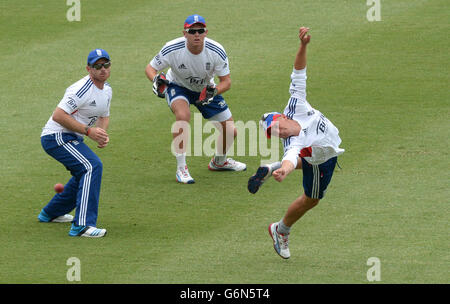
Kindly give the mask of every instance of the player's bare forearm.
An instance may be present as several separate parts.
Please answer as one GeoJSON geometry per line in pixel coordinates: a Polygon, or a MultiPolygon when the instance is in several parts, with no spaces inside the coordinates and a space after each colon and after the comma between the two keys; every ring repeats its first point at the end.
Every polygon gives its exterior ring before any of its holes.
{"type": "Polygon", "coordinates": [[[294,68],[297,70],[301,70],[305,68],[306,66],[307,61],[306,60],[306,45],[300,45],[300,46],[295,59],[294,68]]]}
{"type": "Polygon", "coordinates": [[[293,163],[292,162],[288,160],[284,160],[283,162],[282,160],[282,164],[281,169],[285,170],[286,175],[290,174],[295,168],[293,163]]]}
{"type": "Polygon", "coordinates": [[[292,162],[288,160],[283,160],[282,163],[281,167],[273,172],[272,175],[275,179],[276,180],[279,182],[283,181],[295,168],[293,163],[292,162]]]}
{"type": "Polygon", "coordinates": [[[92,128],[77,121],[70,115],[61,108],[57,107],[54,112],[52,116],[53,120],[60,124],[65,128],[78,133],[82,134],[86,134],[87,136],[101,145],[110,140],[107,133],[103,128],[97,127],[92,127],[92,128]]]}
{"type": "MultiPolygon", "coordinates": [[[[99,117],[96,123],[96,127],[99,128],[100,128],[106,131],[108,129],[109,125],[109,117],[99,117]]],[[[109,135],[107,135],[106,138],[103,139],[99,141],[97,141],[99,145],[96,147],[100,148],[103,148],[107,146],[109,142],[109,135]]]]}
{"type": "Polygon", "coordinates": [[[87,126],[81,123],[76,120],[62,109],[58,107],[57,107],[54,112],[52,117],[54,121],[55,121],[61,125],[65,128],[77,133],[84,134],[86,133],[86,128],[87,126]]]}
{"type": "Polygon", "coordinates": [[[148,64],[145,70],[146,75],[151,82],[153,82],[154,77],[157,75],[158,71],[149,64],[148,64]]]}
{"type": "Polygon", "coordinates": [[[102,128],[102,129],[106,131],[108,129],[109,123],[109,117],[99,117],[96,123],[96,127],[102,128]]]}
{"type": "Polygon", "coordinates": [[[297,70],[301,70],[305,68],[307,63],[307,46],[310,41],[311,36],[307,34],[309,30],[309,28],[303,27],[301,27],[299,31],[299,38],[301,42],[295,58],[294,67],[297,70]]]}
{"type": "Polygon", "coordinates": [[[216,87],[217,91],[217,94],[221,94],[225,92],[230,89],[231,85],[231,79],[229,74],[224,76],[219,76],[219,83],[216,87]]]}

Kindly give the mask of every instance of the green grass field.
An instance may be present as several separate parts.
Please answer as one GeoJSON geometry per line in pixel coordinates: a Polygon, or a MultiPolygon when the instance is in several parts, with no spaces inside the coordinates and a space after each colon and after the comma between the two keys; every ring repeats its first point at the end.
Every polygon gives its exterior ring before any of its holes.
{"type": "Polygon", "coordinates": [[[376,256],[381,262],[381,283],[450,283],[449,209],[450,179],[449,142],[450,134],[449,69],[450,30],[448,2],[443,0],[417,0],[381,1],[381,21],[370,22],[366,19],[367,5],[365,0],[333,1],[246,1],[115,1],[81,0],[81,22],[68,22],[66,1],[24,1],[2,0],[0,4],[0,84],[1,172],[0,179],[0,283],[68,283],[66,260],[76,256],[81,262],[81,283],[247,283],[356,283],[367,283],[368,259],[376,256]],[[248,171],[238,173],[211,172],[207,168],[210,156],[188,157],[189,170],[197,183],[183,186],[175,181],[176,162],[170,151],[172,115],[165,102],[154,95],[144,72],[145,66],[167,41],[180,36],[185,18],[194,12],[203,15],[208,23],[209,37],[220,42],[226,49],[230,60],[232,89],[224,94],[236,121],[258,121],[261,113],[284,109],[289,97],[289,77],[298,43],[297,32],[301,25],[310,26],[312,38],[308,52],[308,101],[339,127],[345,150],[324,200],[293,227],[290,239],[291,258],[283,261],[274,251],[266,229],[269,224],[280,219],[291,202],[302,193],[300,170],[281,183],[271,180],[254,196],[245,189],[248,179],[260,164],[261,157],[247,155],[234,157],[247,163],[248,171]],[[85,63],[88,52],[97,47],[107,49],[113,60],[110,82],[114,92],[111,106],[110,143],[106,149],[98,150],[92,141],[86,140],[103,161],[104,168],[98,225],[109,230],[104,239],[71,238],[67,235],[70,224],[41,224],[35,218],[53,194],[53,184],[69,180],[69,172],[44,152],[40,144],[41,130],[69,85],[86,75],[85,63]]]}

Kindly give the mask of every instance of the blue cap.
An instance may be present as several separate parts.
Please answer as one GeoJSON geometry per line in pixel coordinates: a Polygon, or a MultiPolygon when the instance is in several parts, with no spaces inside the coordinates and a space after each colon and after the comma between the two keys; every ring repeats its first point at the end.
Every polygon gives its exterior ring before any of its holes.
{"type": "Polygon", "coordinates": [[[274,125],[277,119],[277,118],[282,116],[281,113],[277,112],[264,113],[260,121],[260,124],[264,131],[265,131],[267,138],[271,138],[271,134],[269,129],[274,125]]]}
{"type": "Polygon", "coordinates": [[[198,15],[189,15],[185,21],[184,26],[185,29],[190,27],[195,24],[201,24],[206,27],[206,22],[204,18],[202,16],[198,15]]]}
{"type": "Polygon", "coordinates": [[[109,55],[105,50],[101,49],[95,49],[89,53],[87,60],[87,64],[90,65],[94,64],[96,61],[102,58],[104,58],[108,60],[110,60],[110,56],[109,55]]]}

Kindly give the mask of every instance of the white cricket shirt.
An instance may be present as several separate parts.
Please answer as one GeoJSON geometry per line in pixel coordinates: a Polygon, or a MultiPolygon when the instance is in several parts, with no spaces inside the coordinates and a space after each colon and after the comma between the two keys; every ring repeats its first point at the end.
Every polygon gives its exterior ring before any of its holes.
{"type": "MultiPolygon", "coordinates": [[[[109,117],[110,103],[112,96],[112,89],[106,81],[103,90],[96,87],[88,75],[76,82],[66,89],[64,96],[57,106],[62,109],[76,120],[81,123],[89,126],[93,126],[99,117],[109,117]]],[[[80,136],[84,135],[65,128],[57,122],[53,120],[51,116],[43,129],[41,136],[47,135],[60,132],[76,133],[80,136]]]]}
{"type": "Polygon", "coordinates": [[[214,84],[214,76],[225,76],[230,73],[228,59],[227,55],[222,45],[212,39],[204,38],[204,46],[202,52],[197,55],[192,54],[188,49],[186,45],[186,37],[181,37],[167,42],[157,55],[150,61],[150,65],[158,71],[164,70],[165,68],[170,67],[166,75],[168,80],[178,85],[195,92],[201,92],[204,87],[208,84],[214,84]]]}
{"type": "Polygon", "coordinates": [[[311,106],[306,99],[306,68],[302,70],[297,70],[293,69],[291,76],[290,92],[291,96],[284,112],[286,116],[298,122],[301,126],[301,130],[299,136],[294,136],[284,139],[284,155],[283,160],[290,160],[296,167],[297,163],[297,158],[302,150],[310,148],[310,152],[308,156],[302,156],[306,161],[314,166],[325,162],[331,158],[341,154],[346,150],[339,148],[341,141],[338,129],[322,113],[311,106]]]}

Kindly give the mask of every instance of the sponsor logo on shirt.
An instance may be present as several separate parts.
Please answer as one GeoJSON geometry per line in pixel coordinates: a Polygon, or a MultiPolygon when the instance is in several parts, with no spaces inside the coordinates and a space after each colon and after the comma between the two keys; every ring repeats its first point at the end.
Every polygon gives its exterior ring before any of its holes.
{"type": "Polygon", "coordinates": [[[71,98],[69,98],[66,103],[71,109],[75,109],[77,108],[77,104],[76,104],[75,100],[74,100],[71,98]]]}
{"type": "Polygon", "coordinates": [[[160,59],[160,55],[158,54],[159,55],[155,56],[155,60],[159,66],[160,65],[162,64],[162,63],[160,59]]]}
{"type": "Polygon", "coordinates": [[[187,69],[187,68],[183,63],[177,67],[179,68],[177,69],[181,69],[179,70],[183,69],[187,69]]]}
{"type": "Polygon", "coordinates": [[[192,86],[192,84],[199,85],[203,85],[205,84],[205,80],[199,77],[190,76],[185,79],[190,81],[189,82],[192,86]]]}
{"type": "Polygon", "coordinates": [[[92,116],[88,117],[90,119],[90,123],[89,121],[88,126],[93,126],[97,120],[98,118],[98,116],[92,116]]]}
{"type": "Polygon", "coordinates": [[[327,124],[325,116],[322,114],[319,121],[317,125],[316,132],[316,134],[318,134],[320,130],[324,134],[327,128],[327,124]]]}

